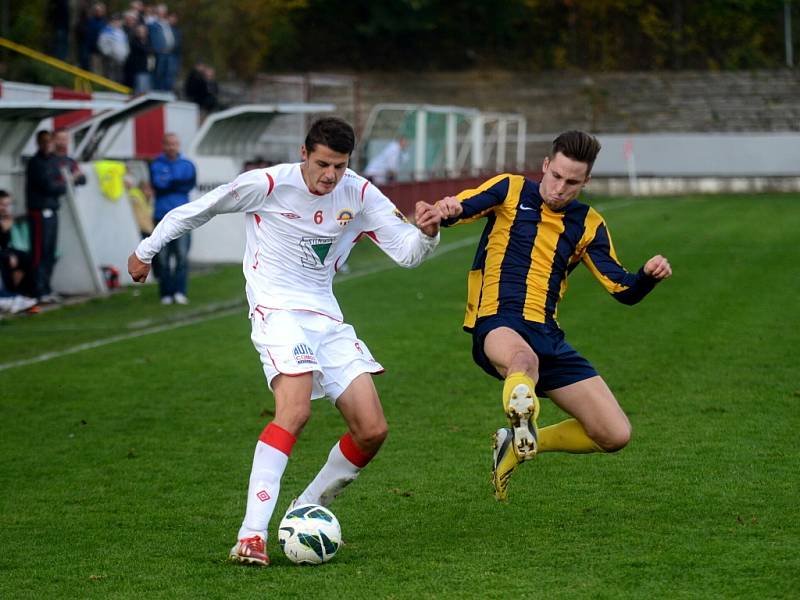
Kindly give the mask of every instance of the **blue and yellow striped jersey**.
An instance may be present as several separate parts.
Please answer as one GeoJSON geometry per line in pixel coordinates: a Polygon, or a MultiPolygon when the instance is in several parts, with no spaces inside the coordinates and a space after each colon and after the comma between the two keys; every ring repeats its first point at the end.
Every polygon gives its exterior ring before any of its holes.
{"type": "Polygon", "coordinates": [[[471,332],[478,318],[498,314],[517,316],[532,322],[557,325],[557,307],[567,288],[567,277],[580,262],[584,263],[598,280],[614,298],[625,304],[635,304],[654,288],[656,281],[641,270],[634,274],[624,269],[617,258],[611,238],[603,218],[590,206],[573,199],[562,211],[554,211],[546,206],[539,193],[539,184],[520,175],[501,174],[485,182],[475,189],[464,190],[457,196],[462,203],[463,213],[457,218],[444,221],[445,226],[471,222],[486,216],[487,222],[480,239],[468,281],[468,295],[464,328],[471,332]]]}

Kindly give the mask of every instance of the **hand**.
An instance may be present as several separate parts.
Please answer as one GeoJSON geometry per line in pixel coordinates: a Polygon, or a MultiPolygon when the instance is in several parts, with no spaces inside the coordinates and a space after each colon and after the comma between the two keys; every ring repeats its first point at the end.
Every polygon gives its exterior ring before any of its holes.
{"type": "Polygon", "coordinates": [[[649,276],[659,281],[667,278],[672,275],[672,269],[667,259],[660,255],[656,255],[646,262],[644,266],[644,273],[649,276]]]}
{"type": "Polygon", "coordinates": [[[148,264],[141,261],[134,253],[129,256],[128,263],[128,271],[131,277],[134,282],[144,282],[149,274],[151,266],[148,264]]]}
{"type": "Polygon", "coordinates": [[[442,219],[446,219],[460,216],[463,211],[463,206],[457,197],[450,196],[452,197],[446,197],[436,202],[435,206],[439,209],[442,219]]]}
{"type": "Polygon", "coordinates": [[[441,213],[435,206],[423,201],[417,201],[415,208],[415,214],[416,226],[426,235],[430,237],[435,237],[439,230],[439,226],[442,218],[441,213]]]}

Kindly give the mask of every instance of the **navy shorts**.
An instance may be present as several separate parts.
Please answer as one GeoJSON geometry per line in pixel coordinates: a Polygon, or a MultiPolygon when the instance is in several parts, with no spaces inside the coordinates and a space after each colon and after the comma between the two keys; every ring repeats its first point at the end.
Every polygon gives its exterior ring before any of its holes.
{"type": "Polygon", "coordinates": [[[484,371],[495,378],[502,379],[484,352],[484,340],[490,331],[502,326],[509,327],[522,336],[539,358],[539,380],[535,389],[538,395],[596,376],[597,372],[590,363],[565,341],[563,331],[557,327],[539,323],[529,322],[519,318],[497,315],[479,319],[473,331],[473,359],[484,371]]]}

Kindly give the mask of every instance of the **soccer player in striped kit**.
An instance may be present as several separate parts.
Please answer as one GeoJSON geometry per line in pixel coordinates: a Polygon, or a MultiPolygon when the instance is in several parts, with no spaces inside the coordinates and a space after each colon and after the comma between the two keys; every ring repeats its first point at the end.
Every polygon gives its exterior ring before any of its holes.
{"type": "Polygon", "coordinates": [[[468,280],[468,297],[464,329],[473,335],[473,359],[489,375],[505,381],[501,398],[509,426],[495,431],[492,479],[497,500],[507,500],[509,478],[518,465],[541,452],[559,451],[576,453],[613,452],[626,446],[632,433],[629,420],[607,385],[590,364],[567,343],[557,321],[557,306],[567,289],[567,277],[581,261],[616,300],[629,305],[640,302],[658,282],[671,276],[669,260],[658,254],[647,261],[635,274],[625,270],[618,260],[605,222],[597,211],[576,199],[590,179],[591,170],[601,146],[593,136],[579,130],[559,134],[542,166],[543,176],[540,183],[512,174],[501,174],[477,187],[437,202],[445,226],[487,218],[468,280]],[[539,410],[538,395],[545,394],[573,418],[539,429],[536,421],[539,410]]]}
{"type": "Polygon", "coordinates": [[[341,119],[329,117],[317,120],[310,128],[301,151],[302,162],[251,170],[202,197],[169,212],[129,258],[129,271],[134,281],[145,281],[153,256],[171,240],[199,226],[220,213],[246,212],[246,248],[243,264],[252,330],[251,337],[275,400],[275,419],[265,427],[257,442],[249,481],[246,514],[229,557],[239,562],[265,566],[270,562],[266,551],[267,528],[277,501],[281,480],[294,444],[310,415],[312,399],[329,397],[344,418],[348,430],[332,448],[325,465],[295,502],[328,505],[376,454],[387,435],[387,423],[371,376],[384,370],[350,325],[346,324],[332,289],[332,279],[359,238],[366,235],[399,265],[413,268],[432,253],[439,241],[440,211],[426,203],[416,204],[416,226],[411,224],[376,187],[347,167],[356,141],[352,127],[341,119]]]}

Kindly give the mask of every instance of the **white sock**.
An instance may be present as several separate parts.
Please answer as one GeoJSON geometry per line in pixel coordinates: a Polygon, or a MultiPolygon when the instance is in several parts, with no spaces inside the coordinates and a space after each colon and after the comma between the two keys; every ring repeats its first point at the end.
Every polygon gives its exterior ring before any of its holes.
{"type": "Polygon", "coordinates": [[[280,489],[280,480],[288,462],[288,455],[274,447],[259,440],[255,450],[249,484],[246,513],[238,535],[239,540],[257,534],[266,539],[267,527],[276,505],[280,489]]]}
{"type": "Polygon", "coordinates": [[[350,435],[346,434],[340,441],[335,444],[329,453],[328,460],[311,483],[307,487],[297,499],[297,505],[310,503],[328,506],[338,496],[340,492],[356,478],[361,470],[373,456],[365,454],[354,444],[350,435]]]}

